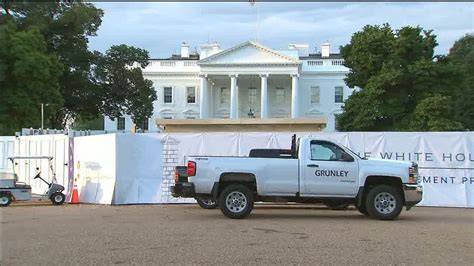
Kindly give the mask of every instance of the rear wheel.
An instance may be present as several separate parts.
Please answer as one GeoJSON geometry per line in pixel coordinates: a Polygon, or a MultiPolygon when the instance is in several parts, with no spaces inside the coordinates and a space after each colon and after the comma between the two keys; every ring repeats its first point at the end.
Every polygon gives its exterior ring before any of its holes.
{"type": "Polygon", "coordinates": [[[59,205],[63,204],[65,200],[65,196],[64,194],[60,192],[57,192],[53,194],[50,199],[51,199],[51,200],[54,205],[59,205]]]}
{"type": "Polygon", "coordinates": [[[197,197],[195,198],[200,207],[201,207],[205,209],[214,209],[218,207],[218,202],[210,198],[203,198],[197,197]]]}
{"type": "Polygon", "coordinates": [[[11,196],[6,194],[2,194],[1,196],[0,194],[0,207],[6,207],[10,205],[12,201],[12,197],[11,196]]]}
{"type": "Polygon", "coordinates": [[[400,189],[392,186],[386,185],[377,185],[370,190],[367,195],[366,200],[365,206],[368,213],[371,217],[382,220],[392,220],[398,217],[401,212],[403,205],[403,200],[402,195],[400,189]]]}
{"type": "Polygon", "coordinates": [[[230,185],[224,189],[220,195],[218,202],[221,210],[223,214],[229,218],[236,219],[240,219],[244,218],[249,215],[253,208],[254,204],[253,194],[251,190],[247,187],[243,185],[230,185]]]}

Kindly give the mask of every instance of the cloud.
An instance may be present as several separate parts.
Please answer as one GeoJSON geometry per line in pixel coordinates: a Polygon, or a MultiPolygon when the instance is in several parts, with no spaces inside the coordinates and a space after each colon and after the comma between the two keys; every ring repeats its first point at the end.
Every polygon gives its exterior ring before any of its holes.
{"type": "Polygon", "coordinates": [[[90,49],[104,51],[112,45],[123,43],[147,49],[154,58],[168,57],[172,53],[178,53],[180,42],[185,41],[195,48],[208,41],[218,41],[224,49],[240,43],[256,37],[257,8],[259,11],[259,42],[274,49],[285,49],[289,43],[301,42],[310,44],[312,50],[319,49],[320,44],[327,40],[331,41],[333,52],[337,52],[339,46],[348,43],[353,33],[362,29],[363,25],[390,23],[394,29],[407,25],[419,25],[426,29],[433,29],[438,38],[439,45],[436,49],[436,53],[446,53],[455,41],[467,33],[474,31],[474,3],[468,3],[300,3],[281,3],[259,2],[253,7],[244,2],[234,3],[157,3],[153,2],[143,3],[94,3],[106,12],[97,37],[91,38],[90,49]]]}

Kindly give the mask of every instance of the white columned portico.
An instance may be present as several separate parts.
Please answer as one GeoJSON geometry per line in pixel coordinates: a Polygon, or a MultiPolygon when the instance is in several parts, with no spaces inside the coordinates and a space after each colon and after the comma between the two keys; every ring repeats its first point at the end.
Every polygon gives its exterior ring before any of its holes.
{"type": "Polygon", "coordinates": [[[262,74],[261,76],[260,74],[261,80],[261,118],[268,118],[268,87],[267,82],[268,74],[262,74]]]}
{"type": "Polygon", "coordinates": [[[238,118],[238,104],[237,79],[237,75],[230,75],[231,81],[230,103],[230,118],[233,119],[238,118]]]}
{"type": "Polygon", "coordinates": [[[298,79],[299,75],[297,74],[293,74],[291,75],[292,79],[292,89],[291,108],[291,118],[296,118],[299,116],[298,112],[299,108],[298,103],[298,79]]]}
{"type": "Polygon", "coordinates": [[[209,112],[208,95],[209,97],[208,88],[208,84],[207,75],[199,75],[200,79],[200,118],[203,119],[209,118],[209,112]]]}

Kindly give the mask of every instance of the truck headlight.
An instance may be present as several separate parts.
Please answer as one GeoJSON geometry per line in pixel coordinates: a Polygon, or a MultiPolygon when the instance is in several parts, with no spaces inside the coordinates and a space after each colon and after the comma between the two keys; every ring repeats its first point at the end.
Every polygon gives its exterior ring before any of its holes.
{"type": "Polygon", "coordinates": [[[409,175],[408,182],[411,183],[417,183],[418,181],[418,165],[416,163],[412,163],[412,165],[413,166],[409,167],[409,175]]]}

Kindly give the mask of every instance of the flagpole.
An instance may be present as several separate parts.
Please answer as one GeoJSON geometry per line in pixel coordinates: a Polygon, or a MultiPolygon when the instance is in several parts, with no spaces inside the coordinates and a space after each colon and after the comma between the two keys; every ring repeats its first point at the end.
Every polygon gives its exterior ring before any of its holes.
{"type": "Polygon", "coordinates": [[[257,18],[256,33],[256,41],[258,44],[259,30],[259,3],[256,3],[257,13],[257,18]]]}
{"type": "Polygon", "coordinates": [[[259,34],[259,6],[257,2],[256,4],[256,0],[249,0],[249,2],[252,7],[256,5],[256,20],[255,31],[256,29],[255,36],[255,42],[258,42],[259,34]]]}

